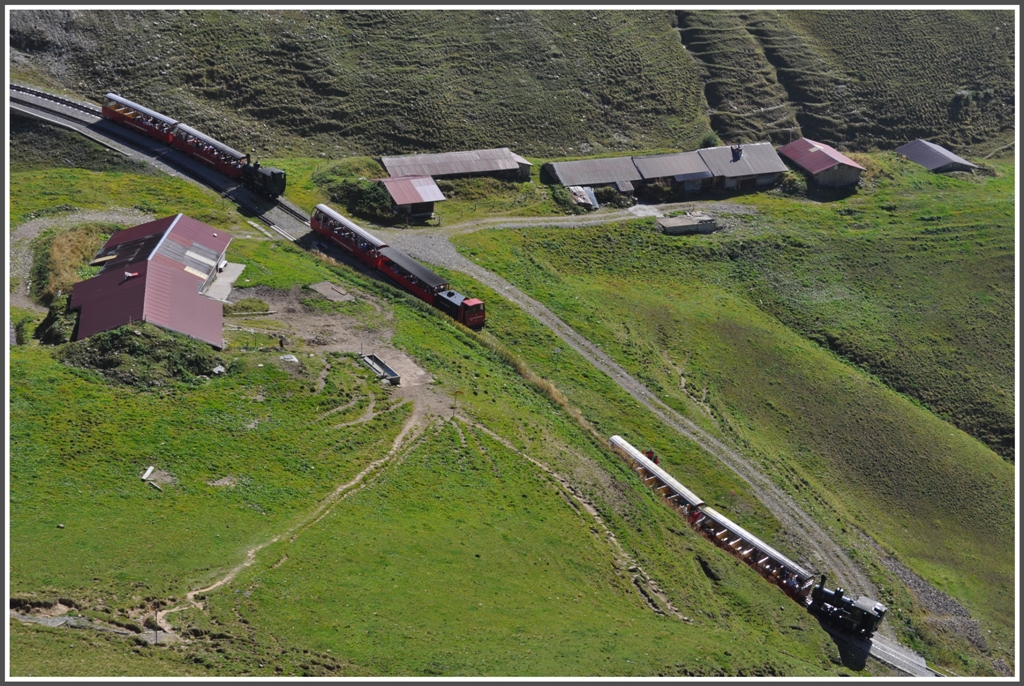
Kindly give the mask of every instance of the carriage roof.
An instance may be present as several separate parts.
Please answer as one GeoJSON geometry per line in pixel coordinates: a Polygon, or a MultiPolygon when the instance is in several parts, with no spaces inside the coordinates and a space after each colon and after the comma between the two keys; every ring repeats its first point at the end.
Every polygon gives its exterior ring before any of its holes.
{"type": "Polygon", "coordinates": [[[140,113],[171,125],[177,125],[178,121],[126,99],[113,93],[106,93],[105,98],[126,106],[140,113]]]}
{"type": "Polygon", "coordinates": [[[176,130],[186,133],[193,137],[198,139],[237,159],[244,159],[249,156],[244,153],[242,153],[184,124],[179,123],[176,130]]]}
{"type": "Polygon", "coordinates": [[[374,248],[379,250],[387,246],[387,243],[381,240],[328,206],[323,204],[317,204],[316,209],[324,213],[340,223],[353,233],[359,236],[371,244],[374,248]]]}

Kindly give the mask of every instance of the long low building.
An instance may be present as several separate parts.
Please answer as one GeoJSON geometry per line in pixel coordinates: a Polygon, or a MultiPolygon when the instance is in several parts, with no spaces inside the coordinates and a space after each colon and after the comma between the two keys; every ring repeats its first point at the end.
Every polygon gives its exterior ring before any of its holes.
{"type": "Polygon", "coordinates": [[[495,175],[528,180],[533,165],[524,158],[505,148],[453,152],[382,157],[381,162],[391,177],[414,176],[428,176],[435,178],[482,175],[495,175]]]}
{"type": "Polygon", "coordinates": [[[615,185],[620,192],[633,192],[633,182],[642,180],[643,176],[636,166],[633,157],[612,157],[562,162],[552,162],[544,165],[545,172],[564,186],[592,186],[615,185]]]}
{"type": "Polygon", "coordinates": [[[614,186],[621,192],[632,192],[636,184],[660,180],[670,180],[683,185],[684,190],[692,192],[712,188],[732,190],[767,186],[776,182],[787,168],[769,142],[732,146],[724,146],[693,151],[658,155],[603,158],[547,163],[542,169],[548,177],[566,186],[614,186]]]}
{"type": "Polygon", "coordinates": [[[669,178],[678,183],[682,183],[685,191],[696,191],[710,187],[714,176],[697,151],[638,157],[633,158],[634,163],[641,174],[644,180],[651,180],[669,178]]]}
{"type": "Polygon", "coordinates": [[[134,322],[142,321],[201,340],[217,348],[223,348],[223,303],[202,295],[217,276],[231,237],[210,226],[182,214],[178,214],[117,232],[105,243],[90,265],[103,267],[100,274],[74,285],[69,308],[80,312],[75,341],[134,322]]]}
{"type": "Polygon", "coordinates": [[[714,187],[728,190],[753,188],[769,186],[776,182],[788,168],[769,142],[749,144],[705,148],[697,151],[714,177],[714,187]]]}

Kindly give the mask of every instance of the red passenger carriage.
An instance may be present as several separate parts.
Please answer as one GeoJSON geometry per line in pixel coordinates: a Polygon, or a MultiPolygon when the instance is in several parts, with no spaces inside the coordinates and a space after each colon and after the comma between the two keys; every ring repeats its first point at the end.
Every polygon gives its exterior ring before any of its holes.
{"type": "Polygon", "coordinates": [[[103,117],[133,129],[166,144],[172,144],[174,130],[179,124],[176,120],[144,107],[113,93],[106,93],[101,113],[103,117]]]}
{"type": "Polygon", "coordinates": [[[312,229],[359,259],[372,268],[379,270],[383,257],[379,251],[388,245],[324,204],[319,204],[310,217],[310,225],[312,229]]]}
{"type": "Polygon", "coordinates": [[[388,245],[326,205],[318,204],[310,217],[310,227],[314,231],[388,277],[392,281],[424,301],[436,307],[455,319],[470,327],[480,327],[485,323],[486,315],[484,303],[476,298],[468,298],[449,288],[448,281],[396,248],[388,245]]]}
{"type": "Polygon", "coordinates": [[[235,179],[241,177],[243,167],[249,164],[250,159],[248,154],[244,154],[186,125],[178,123],[173,132],[172,146],[190,156],[216,169],[230,178],[235,179]]]}

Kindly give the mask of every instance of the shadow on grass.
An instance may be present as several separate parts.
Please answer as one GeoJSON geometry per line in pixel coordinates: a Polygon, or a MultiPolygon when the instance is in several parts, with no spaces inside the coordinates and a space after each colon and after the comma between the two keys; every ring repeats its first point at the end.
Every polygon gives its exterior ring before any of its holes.
{"type": "Polygon", "coordinates": [[[831,627],[823,619],[818,619],[819,626],[828,633],[839,652],[839,660],[843,666],[855,671],[861,671],[865,669],[871,646],[870,641],[858,637],[842,635],[831,627]]]}

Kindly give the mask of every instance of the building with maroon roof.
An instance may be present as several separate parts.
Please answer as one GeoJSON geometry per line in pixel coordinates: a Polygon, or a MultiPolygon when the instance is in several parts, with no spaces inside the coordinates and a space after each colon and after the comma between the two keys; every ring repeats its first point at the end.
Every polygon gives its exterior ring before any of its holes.
{"type": "Polygon", "coordinates": [[[443,194],[431,176],[415,175],[384,178],[374,180],[387,190],[392,199],[394,209],[396,213],[403,213],[415,218],[432,217],[434,209],[434,203],[446,200],[443,194]]]}
{"type": "Polygon", "coordinates": [[[865,168],[828,145],[802,138],[779,148],[777,153],[813,177],[814,182],[823,187],[842,187],[855,185],[859,182],[861,173],[865,168]]]}
{"type": "Polygon", "coordinates": [[[224,256],[231,237],[181,213],[117,232],[107,241],[90,265],[103,267],[100,274],[74,285],[69,308],[79,312],[75,341],[134,322],[142,321],[204,341],[219,349],[224,346],[222,333],[223,315],[222,303],[203,295],[224,264],[224,256]]]}

